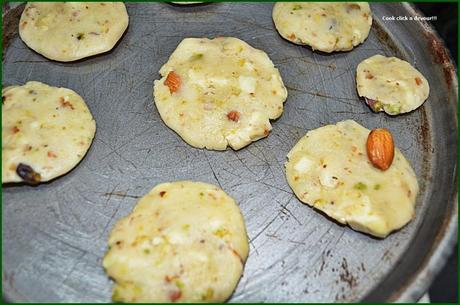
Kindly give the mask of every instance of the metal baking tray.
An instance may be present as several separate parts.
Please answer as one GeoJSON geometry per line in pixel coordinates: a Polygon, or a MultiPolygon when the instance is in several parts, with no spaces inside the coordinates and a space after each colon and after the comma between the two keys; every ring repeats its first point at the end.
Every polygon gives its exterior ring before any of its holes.
{"type": "Polygon", "coordinates": [[[45,302],[110,302],[111,284],[101,265],[109,232],[116,221],[129,213],[140,197],[160,182],[188,179],[209,182],[220,186],[238,201],[244,216],[250,241],[250,252],[241,281],[229,301],[300,301],[305,302],[360,301],[415,301],[424,293],[435,274],[439,271],[457,238],[457,102],[458,92],[456,72],[448,54],[437,35],[427,23],[419,21],[383,21],[382,16],[418,16],[410,4],[371,3],[374,20],[368,40],[350,52],[324,54],[290,43],[279,36],[272,22],[272,3],[217,3],[184,7],[161,3],[127,3],[131,24],[122,39],[111,52],[72,63],[61,63],[48,60],[27,47],[17,35],[17,21],[23,6],[10,10],[4,21],[3,85],[20,84],[33,80],[73,89],[85,99],[97,122],[97,132],[91,148],[80,164],[67,175],[35,187],[25,185],[3,186],[2,226],[3,292],[8,300],[45,302]],[[191,147],[163,123],[153,103],[152,88],[160,67],[184,37],[234,36],[267,53],[279,69],[289,93],[283,115],[273,123],[273,129],[269,136],[238,151],[208,151],[191,147]],[[288,151],[308,130],[351,118],[368,128],[386,127],[392,131],[396,143],[415,169],[421,189],[417,201],[415,219],[407,226],[383,240],[375,239],[334,222],[296,199],[286,181],[284,167],[288,151]],[[356,96],[355,69],[360,61],[375,54],[394,55],[410,62],[426,76],[432,90],[424,106],[411,113],[394,117],[374,113],[356,96]]]}

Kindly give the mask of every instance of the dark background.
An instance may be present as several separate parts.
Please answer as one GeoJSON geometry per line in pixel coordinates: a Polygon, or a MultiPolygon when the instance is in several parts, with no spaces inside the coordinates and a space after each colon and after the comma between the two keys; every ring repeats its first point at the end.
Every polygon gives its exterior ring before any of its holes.
{"type": "MultiPolygon", "coordinates": [[[[458,68],[458,3],[416,3],[415,6],[426,16],[437,16],[437,20],[431,22],[444,41],[452,56],[458,68]]],[[[447,263],[440,273],[435,279],[429,290],[430,299],[432,303],[445,302],[458,303],[458,245],[456,245],[455,250],[449,259],[447,263]]]]}

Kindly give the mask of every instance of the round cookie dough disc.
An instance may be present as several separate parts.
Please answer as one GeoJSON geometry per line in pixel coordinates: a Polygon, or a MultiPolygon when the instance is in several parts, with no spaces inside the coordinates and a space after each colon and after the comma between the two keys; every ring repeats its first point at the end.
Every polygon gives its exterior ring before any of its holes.
{"type": "Polygon", "coordinates": [[[343,51],[348,51],[364,41],[368,36],[372,23],[372,18],[369,4],[365,2],[342,2],[338,3],[330,2],[279,2],[274,5],[273,14],[273,18],[276,28],[282,37],[297,44],[311,46],[313,50],[319,50],[324,52],[343,51]]]}
{"type": "Polygon", "coordinates": [[[113,301],[131,302],[223,302],[232,294],[243,272],[243,266],[248,254],[248,242],[243,218],[235,201],[219,188],[206,183],[185,181],[170,183],[164,183],[156,186],[138,202],[131,214],[117,222],[109,237],[109,249],[104,258],[103,265],[108,275],[114,279],[113,301]]]}
{"type": "Polygon", "coordinates": [[[94,137],[96,126],[90,111],[81,97],[70,89],[53,87],[39,82],[31,81],[22,86],[12,86],[2,89],[2,183],[15,182],[37,183],[47,181],[66,173],[76,166],[86,153],[94,137]]]}
{"type": "Polygon", "coordinates": [[[339,122],[335,125],[328,125],[308,132],[292,149],[287,156],[286,171],[287,180],[297,197],[303,202],[320,210],[341,223],[350,225],[353,229],[379,237],[386,237],[389,233],[402,227],[413,218],[416,199],[419,188],[413,169],[396,147],[393,163],[386,172],[375,168],[368,159],[366,149],[366,141],[370,131],[352,120],[339,122]]]}
{"type": "Polygon", "coordinates": [[[26,5],[20,20],[19,29],[20,37],[30,48],[48,58],[53,60],[65,62],[76,60],[111,50],[127,28],[129,18],[124,4],[120,2],[31,2],[26,5]]]}
{"type": "Polygon", "coordinates": [[[236,38],[226,37],[211,39],[188,38],[183,40],[172,54],[167,63],[160,69],[161,79],[154,82],[154,97],[156,106],[165,124],[175,131],[189,144],[195,147],[219,150],[224,150],[229,146],[235,149],[239,149],[269,134],[271,128],[270,119],[277,119],[283,113],[283,104],[287,97],[287,91],[277,70],[265,52],[256,49],[236,38]],[[180,79],[170,82],[171,74],[180,79]],[[167,84],[176,86],[171,89],[167,84]]]}
{"type": "Polygon", "coordinates": [[[375,55],[363,61],[358,65],[356,76],[358,95],[366,98],[366,102],[374,112],[383,111],[391,115],[396,115],[409,112],[421,106],[428,97],[429,93],[429,86],[428,82],[424,76],[407,62],[394,57],[387,57],[380,55],[375,55]]]}

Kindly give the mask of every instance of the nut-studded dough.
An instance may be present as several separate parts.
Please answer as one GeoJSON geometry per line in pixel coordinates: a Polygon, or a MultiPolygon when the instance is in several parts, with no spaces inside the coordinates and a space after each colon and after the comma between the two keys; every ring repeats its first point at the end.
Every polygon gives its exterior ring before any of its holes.
{"type": "Polygon", "coordinates": [[[84,100],[76,93],[70,89],[53,87],[39,82],[31,81],[22,86],[12,86],[2,89],[2,183],[19,182],[35,183],[47,181],[66,173],[76,166],[85,155],[92,142],[96,128],[95,122],[84,100]]]}
{"type": "Polygon", "coordinates": [[[117,222],[109,237],[109,249],[104,258],[103,265],[107,272],[115,281],[113,292],[113,301],[133,302],[223,302],[231,295],[241,276],[248,253],[248,242],[243,217],[235,201],[219,188],[206,183],[186,181],[164,183],[156,186],[138,202],[131,214],[117,222]]]}
{"type": "Polygon", "coordinates": [[[343,51],[348,51],[364,41],[368,36],[372,23],[372,18],[369,4],[365,2],[342,2],[338,3],[332,2],[279,2],[274,5],[273,14],[273,18],[276,28],[283,38],[300,45],[307,45],[311,46],[313,50],[319,50],[324,52],[343,51]]]}
{"type": "Polygon", "coordinates": [[[19,33],[21,38],[30,48],[48,58],[53,60],[65,62],[76,60],[111,50],[120,38],[128,26],[129,18],[124,4],[120,2],[30,2],[26,6],[22,14],[19,25],[19,33]]]}
{"type": "Polygon", "coordinates": [[[277,119],[283,113],[283,104],[287,97],[287,92],[279,73],[265,52],[256,49],[236,38],[222,37],[210,40],[205,38],[188,38],[183,40],[160,71],[162,78],[154,83],[154,97],[156,106],[164,122],[175,131],[189,144],[195,147],[217,150],[224,150],[229,146],[235,149],[239,149],[269,134],[271,128],[270,119],[277,119]],[[172,82],[169,81],[171,75],[175,76],[172,82]]]}
{"type": "Polygon", "coordinates": [[[361,62],[358,66],[356,76],[358,95],[366,98],[366,102],[375,112],[384,111],[391,115],[396,115],[409,112],[421,106],[428,97],[429,93],[429,84],[425,77],[417,70],[407,62],[394,57],[387,57],[380,55],[375,55],[361,62]]]}
{"type": "Polygon", "coordinates": [[[352,120],[339,122],[335,125],[328,125],[308,132],[292,149],[287,156],[286,171],[287,180],[297,197],[303,202],[325,213],[339,222],[350,225],[353,229],[379,237],[385,237],[391,232],[404,226],[413,218],[416,199],[419,188],[414,171],[399,150],[395,148],[394,160],[390,168],[385,171],[375,168],[368,159],[366,151],[366,140],[370,131],[352,120]]]}

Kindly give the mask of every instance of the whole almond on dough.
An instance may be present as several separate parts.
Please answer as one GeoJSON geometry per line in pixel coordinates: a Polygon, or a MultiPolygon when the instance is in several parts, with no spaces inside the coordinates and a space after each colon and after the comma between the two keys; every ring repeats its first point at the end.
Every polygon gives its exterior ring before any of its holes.
{"type": "Polygon", "coordinates": [[[367,141],[367,154],[369,159],[374,166],[382,170],[387,170],[391,166],[394,156],[394,145],[392,136],[389,130],[384,128],[378,128],[380,129],[375,129],[370,132],[367,141]]]}

